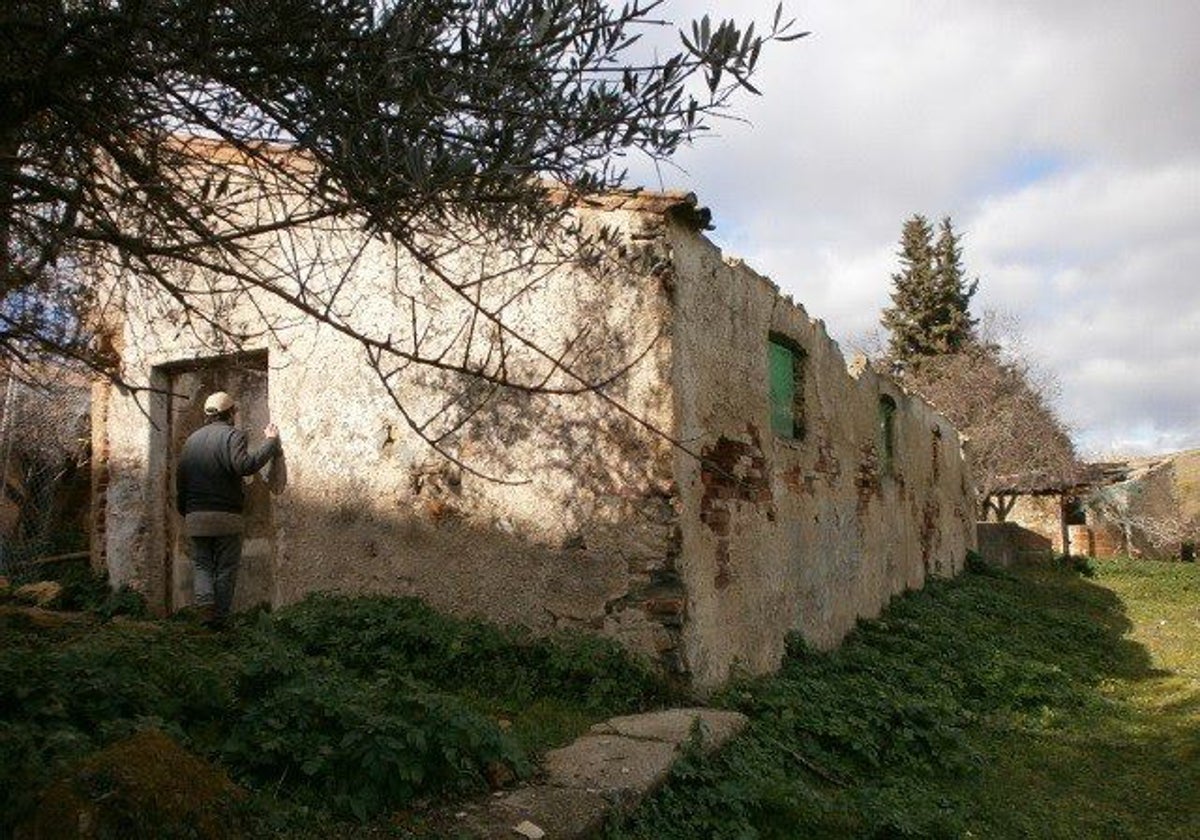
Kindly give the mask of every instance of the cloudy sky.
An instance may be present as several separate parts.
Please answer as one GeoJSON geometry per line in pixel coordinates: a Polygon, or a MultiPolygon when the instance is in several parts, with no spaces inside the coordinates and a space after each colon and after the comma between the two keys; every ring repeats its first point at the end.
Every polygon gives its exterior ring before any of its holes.
{"type": "MultiPolygon", "coordinates": [[[[847,354],[868,344],[888,297],[901,223],[917,211],[933,219],[949,214],[963,233],[967,271],[982,281],[972,309],[1016,318],[1032,359],[1059,380],[1058,407],[1084,453],[1092,456],[1161,452],[1200,446],[1200,2],[1194,0],[787,0],[785,8],[812,36],[765,51],[758,81],[764,96],[744,100],[739,109],[750,124],[728,123],[677,158],[683,172],[632,167],[638,182],[694,190],[715,215],[714,239],[728,254],[743,257],[824,320],[847,354]]],[[[776,0],[673,0],[667,14],[678,21],[701,15],[770,21],[776,0]]]]}

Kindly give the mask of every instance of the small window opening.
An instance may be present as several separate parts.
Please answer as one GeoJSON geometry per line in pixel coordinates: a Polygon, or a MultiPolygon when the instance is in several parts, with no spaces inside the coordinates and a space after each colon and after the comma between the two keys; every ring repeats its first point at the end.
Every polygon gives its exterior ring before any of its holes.
{"type": "Polygon", "coordinates": [[[805,351],[786,337],[770,334],[768,345],[768,359],[771,423],[774,433],[781,437],[798,440],[803,439],[806,432],[804,395],[805,351]]]}
{"type": "Polygon", "coordinates": [[[889,475],[893,472],[895,453],[895,415],[897,407],[895,400],[890,395],[882,395],[879,399],[879,423],[882,458],[881,462],[882,472],[889,475]]]}

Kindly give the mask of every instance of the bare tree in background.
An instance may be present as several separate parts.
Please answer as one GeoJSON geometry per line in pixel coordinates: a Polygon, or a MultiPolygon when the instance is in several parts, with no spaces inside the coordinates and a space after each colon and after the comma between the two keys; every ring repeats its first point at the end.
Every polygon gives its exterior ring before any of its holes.
{"type": "Polygon", "coordinates": [[[6,571],[32,557],[83,548],[85,526],[80,512],[86,510],[89,416],[88,383],[80,377],[65,375],[62,370],[43,371],[37,385],[7,371],[0,392],[0,472],[3,482],[0,504],[0,568],[6,571]]]}
{"type": "MultiPolygon", "coordinates": [[[[763,44],[801,37],[779,11],[764,31],[705,18],[682,32],[675,52],[649,54],[635,45],[644,32],[662,28],[663,0],[613,5],[603,0],[284,0],[272,3],[202,0],[15,0],[0,10],[0,355],[21,364],[50,354],[114,374],[113,359],[94,329],[96,313],[163,297],[171,298],[181,325],[219,346],[235,346],[291,323],[314,319],[357,340],[385,386],[401,367],[418,366],[459,376],[463,394],[495,388],[561,393],[596,390],[621,372],[588,368],[586,332],[555,347],[540,347],[508,319],[511,298],[487,293],[490,282],[567,260],[597,259],[605,234],[573,227],[569,211],[579,197],[620,187],[627,152],[663,161],[728,112],[733,94],[749,90],[763,44]],[[292,232],[316,227],[347,242],[381,241],[459,307],[440,329],[459,337],[455,343],[422,341],[439,312],[411,299],[409,324],[368,327],[350,317],[357,260],[352,244],[334,254],[313,251],[292,232]],[[271,319],[230,324],[221,309],[248,298],[272,301],[271,319]],[[498,256],[464,275],[464,261],[482,252],[498,256]],[[96,276],[117,281],[102,296],[96,276]]],[[[405,413],[409,426],[435,445],[444,431],[405,413]]]]}
{"type": "MultiPolygon", "coordinates": [[[[930,401],[969,441],[967,449],[976,485],[979,517],[1004,521],[1019,493],[1071,487],[1079,481],[1081,468],[1068,430],[1053,410],[1054,380],[1030,363],[1014,324],[992,315],[985,318],[977,338],[958,352],[923,356],[905,366],[898,379],[905,387],[930,401]]],[[[876,363],[881,370],[893,370],[890,359],[876,363]]]]}
{"type": "Polygon", "coordinates": [[[975,479],[981,519],[992,511],[1001,522],[1010,508],[1005,497],[1024,490],[1071,486],[1079,469],[1069,434],[1053,412],[1046,393],[1038,388],[1029,375],[1027,364],[1019,359],[1005,359],[995,346],[976,346],[964,352],[928,358],[918,368],[905,372],[903,384],[931,401],[969,440],[968,451],[975,479]]]}

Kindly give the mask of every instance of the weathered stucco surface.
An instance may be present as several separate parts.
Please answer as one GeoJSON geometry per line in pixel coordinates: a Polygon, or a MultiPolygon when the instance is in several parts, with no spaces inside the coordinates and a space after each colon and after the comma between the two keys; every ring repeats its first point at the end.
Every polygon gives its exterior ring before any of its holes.
{"type": "MultiPolygon", "coordinates": [[[[247,540],[247,554],[271,552],[269,599],[275,605],[291,602],[314,590],[369,591],[419,595],[439,608],[547,630],[575,626],[612,635],[642,653],[677,663],[680,615],[661,606],[663,592],[678,593],[667,570],[678,551],[677,508],[672,493],[670,445],[615,411],[597,396],[544,396],[500,390],[445,445],[472,468],[513,483],[480,479],[436,454],[406,426],[359,345],[331,328],[285,324],[276,301],[231,296],[223,301],[225,318],[251,320],[255,305],[278,326],[233,354],[223,356],[218,338],[190,328],[168,302],[148,297],[127,304],[114,344],[122,348],[123,376],[130,384],[173,394],[99,386],[96,506],[104,521],[96,548],[116,582],[136,585],[161,609],[174,609],[186,566],[170,489],[170,467],[185,436],[171,424],[213,388],[224,387],[249,357],[265,356],[268,381],[263,410],[244,411],[252,446],[261,439],[261,422],[269,416],[279,427],[285,455],[271,479],[274,492],[254,496],[251,514],[274,525],[270,541],[247,540]]],[[[541,278],[538,294],[513,304],[510,321],[553,351],[586,324],[595,344],[581,364],[603,372],[636,358],[637,364],[604,392],[659,429],[673,428],[668,380],[670,343],[661,328],[669,319],[669,301],[653,271],[585,272],[562,269],[541,278]]],[[[455,345],[455,300],[381,245],[358,258],[355,287],[342,306],[358,323],[406,320],[405,294],[446,315],[423,339],[455,345]]],[[[465,388],[452,377],[411,369],[396,382],[407,409],[418,418],[435,414],[465,388]]],[[[604,214],[649,243],[667,222],[661,215],[604,214]]],[[[307,248],[336,260],[339,237],[314,232],[307,248]]],[[[617,260],[620,268],[644,264],[650,245],[633,245],[617,260]]],[[[506,298],[529,278],[520,276],[486,290],[495,299],[506,298]]],[[[467,263],[497,256],[479,252],[462,258],[467,263]]]]}
{"type": "Polygon", "coordinates": [[[1053,554],[1050,541],[1038,533],[1025,528],[1014,522],[978,522],[976,527],[978,544],[977,551],[987,563],[1002,568],[1007,568],[1022,562],[1044,562],[1052,558],[1053,554]]]}
{"type": "MultiPolygon", "coordinates": [[[[261,413],[279,425],[285,456],[262,481],[255,516],[273,531],[249,549],[265,557],[264,597],[279,606],[316,589],[417,594],[441,609],[546,629],[574,626],[611,635],[703,687],[720,682],[735,665],[760,673],[778,665],[786,633],[796,629],[817,647],[833,646],[861,616],[876,615],[892,594],[922,584],[928,574],[954,574],[973,541],[971,490],[955,431],[928,406],[864,369],[852,375],[822,327],[746,267],[726,263],[706,238],[667,214],[611,210],[592,214],[620,231],[622,245],[592,269],[561,267],[542,276],[535,292],[511,304],[512,323],[547,348],[559,347],[586,324],[591,348],[578,362],[600,371],[635,364],[604,393],[684,445],[681,450],[595,396],[541,396],[501,389],[446,440],[449,450],[475,469],[516,483],[485,480],[435,454],[406,426],[359,346],[333,329],[285,319],[276,301],[230,294],[214,298],[232,323],[279,318],[237,352],[185,322],[169,302],[152,296],[126,300],[113,337],[128,382],[160,392],[97,387],[95,508],[100,521],[93,548],[116,582],[134,584],[162,609],[175,608],[183,570],[168,477],[191,405],[250,359],[266,361],[261,413]],[[785,334],[807,352],[808,434],[800,441],[779,440],[771,433],[767,389],[767,336],[785,334]],[[879,397],[894,398],[896,451],[890,470],[880,465],[879,397]]],[[[461,342],[453,315],[463,307],[402,257],[374,244],[356,259],[353,284],[338,304],[358,323],[405,323],[409,295],[444,314],[427,337],[461,342]]],[[[411,368],[397,373],[398,393],[417,417],[435,413],[463,388],[452,376],[411,368]]],[[[356,249],[342,235],[313,231],[297,250],[325,262],[356,249]]],[[[528,279],[521,275],[482,291],[503,300],[528,279]]],[[[505,259],[482,246],[463,255],[463,266],[505,259]]]]}
{"type": "Polygon", "coordinates": [[[1017,498],[1005,520],[1038,534],[1049,541],[1049,550],[1060,555],[1063,551],[1062,522],[1062,495],[1057,493],[1041,495],[1023,495],[1017,498]]]}
{"type": "Polygon", "coordinates": [[[681,575],[689,597],[685,636],[689,665],[701,685],[720,680],[735,664],[756,673],[776,668],[784,651],[785,631],[796,630],[818,649],[834,646],[861,617],[875,617],[893,594],[922,585],[927,576],[958,573],[968,548],[974,546],[973,491],[956,430],[924,402],[858,364],[852,374],[823,325],[739,261],[727,261],[705,238],[677,235],[674,244],[676,272],[673,382],[680,439],[707,456],[704,463],[677,453],[676,460],[682,515],[681,575]],[[772,434],[767,378],[767,335],[782,335],[803,350],[805,435],[796,441],[772,434]],[[894,401],[894,452],[890,468],[884,463],[880,401],[886,395],[894,401]]]}

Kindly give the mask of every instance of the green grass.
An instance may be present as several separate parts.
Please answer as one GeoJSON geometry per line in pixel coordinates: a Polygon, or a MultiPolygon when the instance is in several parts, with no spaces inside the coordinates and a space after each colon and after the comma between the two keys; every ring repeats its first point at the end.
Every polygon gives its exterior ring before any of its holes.
{"type": "Polygon", "coordinates": [[[968,574],[898,599],[878,621],[864,622],[837,652],[817,655],[795,645],[778,676],[733,687],[717,699],[752,716],[749,730],[717,758],[686,760],[665,789],[609,834],[615,838],[971,837],[981,838],[1200,838],[1200,566],[1124,561],[1094,562],[1095,577],[1085,578],[1061,566],[1024,569],[1013,574],[968,574]]]}

